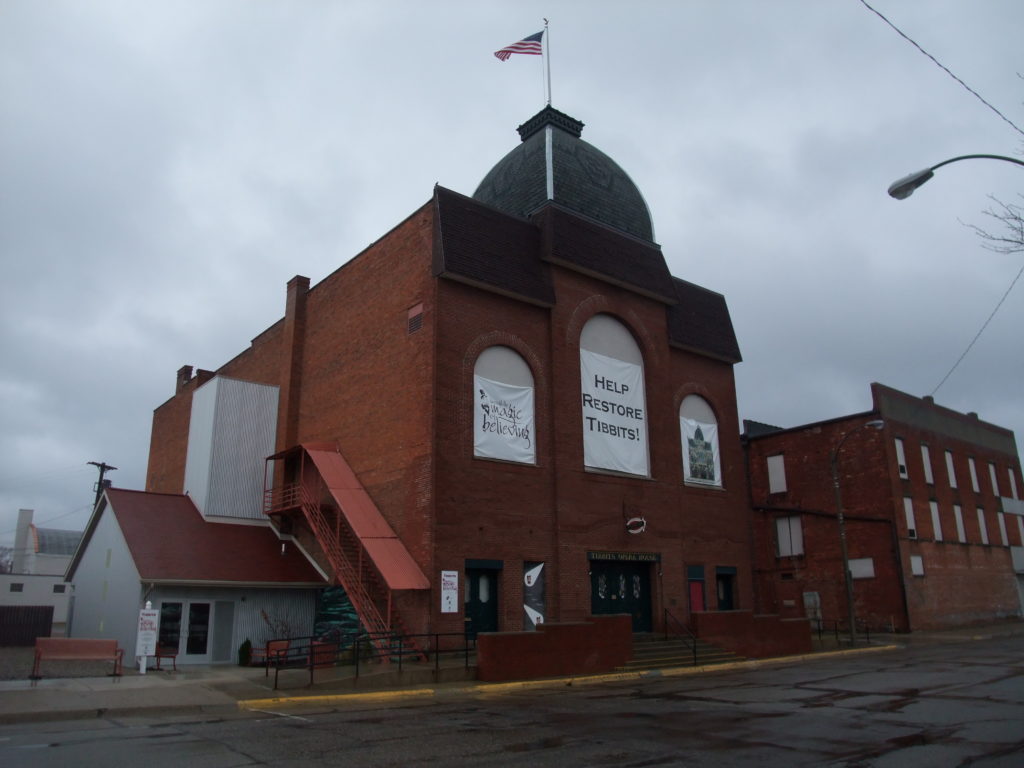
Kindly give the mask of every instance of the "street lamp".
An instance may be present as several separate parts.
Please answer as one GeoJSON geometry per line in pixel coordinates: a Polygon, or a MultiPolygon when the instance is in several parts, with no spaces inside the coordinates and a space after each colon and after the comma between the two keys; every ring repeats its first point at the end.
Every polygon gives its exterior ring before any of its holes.
{"type": "Polygon", "coordinates": [[[884,421],[879,419],[866,422],[845,433],[835,446],[831,453],[831,474],[834,491],[846,594],[851,648],[855,645],[855,616],[852,579],[850,571],[845,522],[842,506],[838,467],[839,453],[846,440],[852,435],[861,429],[868,428],[879,430],[884,427],[884,421]]]}
{"type": "Polygon", "coordinates": [[[906,199],[919,187],[932,178],[935,170],[945,165],[962,160],[973,159],[991,159],[1004,161],[1024,166],[1024,161],[1005,156],[988,154],[972,154],[951,158],[923,170],[908,175],[892,183],[888,189],[888,194],[898,200],[906,199]]]}

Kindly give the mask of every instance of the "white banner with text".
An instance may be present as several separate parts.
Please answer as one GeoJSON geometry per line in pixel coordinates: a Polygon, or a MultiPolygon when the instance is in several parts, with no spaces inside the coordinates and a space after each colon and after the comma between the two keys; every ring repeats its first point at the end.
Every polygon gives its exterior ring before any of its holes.
{"type": "Polygon", "coordinates": [[[582,407],[585,466],[644,476],[649,475],[644,393],[643,370],[641,366],[581,349],[582,407]]]}
{"type": "Polygon", "coordinates": [[[531,464],[536,462],[534,434],[534,388],[506,384],[474,375],[475,402],[474,407],[474,452],[476,456],[531,464]]]}

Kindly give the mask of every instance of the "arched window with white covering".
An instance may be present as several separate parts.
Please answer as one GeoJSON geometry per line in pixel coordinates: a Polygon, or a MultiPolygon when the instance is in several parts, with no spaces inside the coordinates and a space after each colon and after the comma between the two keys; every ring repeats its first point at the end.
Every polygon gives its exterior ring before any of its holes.
{"type": "Polygon", "coordinates": [[[474,369],[474,456],[484,458],[531,464],[536,464],[536,450],[534,408],[534,380],[529,365],[516,351],[506,346],[493,346],[484,350],[477,359],[474,369]]]}
{"type": "Polygon", "coordinates": [[[630,331],[619,321],[607,314],[598,314],[591,318],[581,330],[580,345],[584,462],[587,468],[613,471],[649,477],[649,461],[643,356],[630,331]]]}
{"type": "Polygon", "coordinates": [[[684,478],[684,482],[721,487],[722,483],[717,420],[709,403],[702,397],[692,394],[685,397],[680,406],[680,422],[684,478]]]}

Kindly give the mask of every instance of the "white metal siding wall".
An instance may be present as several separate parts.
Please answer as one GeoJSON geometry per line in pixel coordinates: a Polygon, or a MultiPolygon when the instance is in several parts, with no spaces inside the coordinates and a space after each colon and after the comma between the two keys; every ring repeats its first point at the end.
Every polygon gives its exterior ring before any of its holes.
{"type": "Polygon", "coordinates": [[[262,499],[265,458],[274,452],[279,388],[224,378],[218,391],[217,410],[214,425],[209,504],[205,514],[260,520],[264,519],[262,499]]]}
{"type": "Polygon", "coordinates": [[[264,459],[274,451],[278,401],[278,387],[220,377],[216,377],[197,389],[193,397],[185,475],[185,490],[205,516],[228,517],[263,521],[262,499],[264,459]]]}
{"type": "Polygon", "coordinates": [[[80,638],[114,638],[125,651],[127,665],[135,649],[137,624],[141,598],[141,588],[139,575],[113,513],[108,506],[104,512],[77,568],[73,581],[75,604],[69,636],[80,638]]]}
{"type": "Polygon", "coordinates": [[[214,378],[197,389],[193,395],[188,437],[184,485],[183,492],[189,495],[201,513],[206,514],[210,487],[214,421],[216,410],[217,391],[220,379],[214,378]]]}

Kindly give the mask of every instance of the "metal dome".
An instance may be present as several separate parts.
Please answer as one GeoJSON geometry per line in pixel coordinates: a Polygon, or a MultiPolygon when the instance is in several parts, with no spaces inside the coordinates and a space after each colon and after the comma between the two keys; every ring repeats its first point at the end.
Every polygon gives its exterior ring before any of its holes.
{"type": "Polygon", "coordinates": [[[647,241],[654,241],[653,226],[648,208],[639,190],[626,173],[608,156],[581,138],[583,123],[549,106],[517,128],[523,142],[500,160],[483,179],[474,193],[473,198],[511,214],[527,217],[549,201],[616,229],[647,241]]]}

